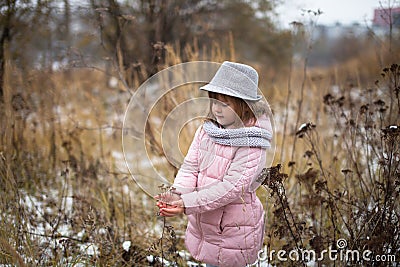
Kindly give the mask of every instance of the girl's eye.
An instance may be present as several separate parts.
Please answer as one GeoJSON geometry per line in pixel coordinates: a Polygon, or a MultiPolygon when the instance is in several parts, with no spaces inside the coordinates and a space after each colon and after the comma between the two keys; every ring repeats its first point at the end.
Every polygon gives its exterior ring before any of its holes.
{"type": "Polygon", "coordinates": [[[230,105],[228,104],[227,103],[216,100],[213,100],[213,105],[220,105],[222,107],[226,107],[230,105]]]}

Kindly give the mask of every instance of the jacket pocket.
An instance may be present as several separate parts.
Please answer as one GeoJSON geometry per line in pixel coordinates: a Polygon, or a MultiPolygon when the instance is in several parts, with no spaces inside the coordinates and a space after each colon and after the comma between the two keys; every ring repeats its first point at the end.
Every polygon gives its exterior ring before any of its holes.
{"type": "Polygon", "coordinates": [[[222,234],[223,230],[223,226],[222,224],[224,215],[225,215],[224,209],[223,209],[219,220],[218,227],[219,234],[222,234]]]}

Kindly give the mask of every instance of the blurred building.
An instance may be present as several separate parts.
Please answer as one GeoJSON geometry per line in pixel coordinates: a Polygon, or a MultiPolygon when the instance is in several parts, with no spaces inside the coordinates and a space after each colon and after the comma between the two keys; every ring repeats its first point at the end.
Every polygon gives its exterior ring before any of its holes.
{"type": "Polygon", "coordinates": [[[398,8],[393,8],[375,9],[374,12],[373,22],[373,26],[378,27],[386,27],[390,25],[391,24],[396,27],[400,27],[400,7],[396,7],[398,8]]]}

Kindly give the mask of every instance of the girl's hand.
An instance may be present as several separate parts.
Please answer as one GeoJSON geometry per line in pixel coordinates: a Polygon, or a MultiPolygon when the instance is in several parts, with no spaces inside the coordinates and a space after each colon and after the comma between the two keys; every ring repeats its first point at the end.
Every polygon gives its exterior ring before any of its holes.
{"type": "Polygon", "coordinates": [[[158,200],[156,204],[157,206],[160,210],[160,215],[162,216],[171,217],[180,214],[184,213],[184,205],[183,201],[179,195],[171,192],[167,192],[153,197],[158,200]]]}
{"type": "Polygon", "coordinates": [[[160,215],[163,216],[168,217],[172,217],[181,214],[183,214],[185,210],[183,201],[184,200],[180,199],[179,200],[171,202],[170,204],[165,207],[160,207],[160,215]]]}
{"type": "Polygon", "coordinates": [[[158,203],[163,203],[167,205],[171,204],[172,202],[177,201],[181,199],[180,195],[177,194],[170,191],[168,192],[167,192],[154,196],[155,199],[159,201],[157,201],[157,205],[158,207],[158,203]]]}

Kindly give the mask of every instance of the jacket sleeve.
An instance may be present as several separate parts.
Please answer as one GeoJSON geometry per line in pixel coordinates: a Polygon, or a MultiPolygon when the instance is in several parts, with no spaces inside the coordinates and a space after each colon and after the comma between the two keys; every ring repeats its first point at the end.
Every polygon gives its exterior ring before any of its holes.
{"type": "Polygon", "coordinates": [[[251,182],[255,176],[259,174],[264,166],[266,155],[265,156],[266,150],[262,148],[240,147],[237,151],[235,156],[224,177],[223,180],[209,187],[199,191],[195,191],[181,195],[185,206],[185,213],[187,214],[200,213],[216,209],[226,205],[237,199],[239,199],[243,193],[248,191],[251,182]]]}
{"type": "Polygon", "coordinates": [[[199,145],[201,141],[201,136],[204,134],[201,125],[197,130],[190,146],[187,154],[184,159],[184,161],[179,170],[174,180],[173,186],[178,194],[183,194],[191,192],[195,190],[197,185],[197,181],[199,170],[199,163],[198,165],[199,157],[199,145]]]}

